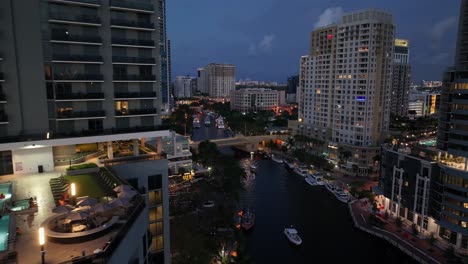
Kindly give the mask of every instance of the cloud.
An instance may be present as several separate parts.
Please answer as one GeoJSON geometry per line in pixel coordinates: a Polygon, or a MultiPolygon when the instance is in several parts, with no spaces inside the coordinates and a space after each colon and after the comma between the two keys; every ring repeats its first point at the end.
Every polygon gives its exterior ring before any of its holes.
{"type": "Polygon", "coordinates": [[[263,37],[258,44],[251,43],[249,46],[248,53],[250,56],[254,56],[258,53],[269,53],[272,51],[273,47],[273,43],[275,39],[276,36],[273,34],[268,34],[263,36],[263,37]]]}
{"type": "Polygon", "coordinates": [[[315,28],[323,27],[337,22],[340,20],[343,14],[343,8],[341,7],[333,7],[331,8],[327,8],[319,17],[318,21],[315,22],[314,27],[315,28]]]}
{"type": "Polygon", "coordinates": [[[457,26],[458,19],[456,16],[452,16],[444,19],[435,24],[431,29],[431,35],[434,40],[440,40],[444,36],[446,32],[452,28],[457,26]]]}

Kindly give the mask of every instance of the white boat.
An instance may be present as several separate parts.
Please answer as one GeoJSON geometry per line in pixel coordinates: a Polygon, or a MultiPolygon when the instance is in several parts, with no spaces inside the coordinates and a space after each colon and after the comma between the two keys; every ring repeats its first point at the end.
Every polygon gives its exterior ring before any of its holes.
{"type": "Polygon", "coordinates": [[[309,173],[309,177],[311,177],[314,181],[316,185],[325,185],[325,182],[323,178],[320,173],[321,172],[316,172],[318,173],[309,173]]]}
{"type": "Polygon", "coordinates": [[[316,181],[309,175],[305,178],[305,180],[308,184],[312,186],[316,186],[318,185],[316,181]]]}
{"type": "Polygon", "coordinates": [[[300,245],[302,244],[302,240],[298,234],[297,230],[291,227],[292,228],[286,228],[284,229],[284,233],[290,242],[291,242],[296,245],[300,245]]]}
{"type": "Polygon", "coordinates": [[[193,127],[196,128],[200,128],[200,122],[198,118],[196,116],[193,121],[193,127]]]}
{"type": "Polygon", "coordinates": [[[325,185],[326,189],[328,190],[334,194],[336,189],[336,187],[334,185],[329,182],[328,181],[325,185]]]}
{"type": "Polygon", "coordinates": [[[206,126],[210,126],[211,124],[210,118],[208,115],[205,119],[204,123],[206,126]]]}
{"type": "Polygon", "coordinates": [[[308,173],[308,169],[307,169],[304,167],[297,166],[294,170],[295,173],[303,177],[307,177],[308,173]]]}
{"type": "Polygon", "coordinates": [[[218,129],[223,129],[225,128],[224,123],[222,118],[218,118],[217,120],[216,118],[216,125],[218,129]]]}
{"type": "Polygon", "coordinates": [[[348,203],[349,202],[351,198],[349,194],[340,188],[335,188],[334,194],[336,198],[340,201],[344,203],[348,203]]]}
{"type": "Polygon", "coordinates": [[[283,163],[283,160],[279,158],[276,158],[276,156],[272,154],[271,155],[272,160],[278,163],[283,163]]]}
{"type": "Polygon", "coordinates": [[[284,161],[284,163],[287,169],[294,170],[296,167],[294,163],[292,162],[284,161]]]}

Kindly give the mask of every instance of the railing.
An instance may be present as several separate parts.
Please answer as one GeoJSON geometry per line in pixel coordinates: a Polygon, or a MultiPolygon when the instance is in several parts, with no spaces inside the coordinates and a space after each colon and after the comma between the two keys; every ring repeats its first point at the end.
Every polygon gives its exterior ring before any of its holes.
{"type": "Polygon", "coordinates": [[[150,11],[154,11],[154,8],[152,4],[150,3],[145,3],[133,1],[119,0],[111,0],[110,2],[110,6],[112,7],[116,7],[132,9],[139,10],[150,11]]]}
{"type": "Polygon", "coordinates": [[[54,77],[55,80],[103,80],[103,76],[100,74],[61,74],[63,75],[56,74],[54,77]]]}
{"type": "Polygon", "coordinates": [[[155,28],[153,23],[145,21],[137,21],[125,19],[111,19],[111,25],[118,26],[126,27],[141,28],[153,29],[155,28]]]}
{"type": "Polygon", "coordinates": [[[74,61],[93,62],[102,62],[103,60],[101,56],[96,56],[82,55],[62,54],[53,54],[52,58],[54,59],[52,60],[65,61],[74,61]]]}
{"type": "Polygon", "coordinates": [[[102,40],[100,36],[82,35],[71,35],[64,33],[52,33],[51,36],[51,40],[58,41],[66,41],[75,42],[94,43],[102,43],[102,40]]]}
{"type": "Polygon", "coordinates": [[[113,56],[111,60],[115,63],[138,63],[151,64],[155,64],[155,58],[149,57],[131,57],[117,56],[113,56]]]}
{"type": "Polygon", "coordinates": [[[115,98],[151,98],[156,97],[156,92],[132,92],[128,93],[115,93],[115,98]]]}
{"type": "Polygon", "coordinates": [[[98,117],[105,117],[105,111],[99,110],[101,111],[75,111],[77,112],[69,111],[57,112],[57,119],[75,118],[79,118],[98,117]]]}
{"type": "Polygon", "coordinates": [[[100,24],[101,22],[100,18],[98,16],[81,14],[74,14],[54,13],[50,13],[50,19],[55,20],[59,20],[75,22],[79,22],[95,24],[100,24]]]}
{"type": "Polygon", "coordinates": [[[56,94],[56,99],[58,100],[77,99],[104,99],[104,94],[102,93],[74,93],[70,94],[56,94]]]}
{"type": "Polygon", "coordinates": [[[0,93],[0,101],[6,101],[7,99],[6,95],[4,93],[0,93]]]}
{"type": "Polygon", "coordinates": [[[0,122],[8,122],[8,116],[4,113],[0,113],[0,122]]]}
{"type": "Polygon", "coordinates": [[[2,72],[0,72],[0,80],[4,80],[4,76],[2,72]]]}
{"type": "Polygon", "coordinates": [[[114,80],[127,80],[131,81],[148,80],[153,81],[157,78],[156,77],[155,75],[148,75],[130,74],[121,74],[123,75],[118,74],[120,75],[115,75],[113,76],[114,80]]]}
{"type": "Polygon", "coordinates": [[[135,115],[142,115],[157,114],[157,109],[153,108],[149,108],[151,109],[131,109],[124,111],[115,111],[116,116],[120,116],[135,115]]]}
{"type": "Polygon", "coordinates": [[[127,38],[112,38],[112,44],[121,45],[141,46],[149,46],[153,47],[155,46],[155,42],[152,40],[133,39],[127,38]]]}

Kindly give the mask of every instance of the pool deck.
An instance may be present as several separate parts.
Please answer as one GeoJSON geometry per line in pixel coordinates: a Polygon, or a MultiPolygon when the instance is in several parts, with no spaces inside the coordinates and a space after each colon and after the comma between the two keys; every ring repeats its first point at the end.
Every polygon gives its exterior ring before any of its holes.
{"type": "MultiPolygon", "coordinates": [[[[38,212],[31,214],[22,214],[18,215],[12,214],[10,216],[16,220],[16,226],[19,227],[21,234],[14,238],[14,233],[9,236],[14,239],[9,249],[17,252],[18,259],[18,263],[25,263],[32,264],[41,263],[40,247],[38,241],[38,229],[43,222],[53,214],[51,210],[55,207],[55,203],[52,194],[49,183],[49,179],[60,176],[61,172],[50,172],[19,175],[6,175],[0,177],[0,182],[12,181],[13,185],[13,193],[14,197],[22,199],[30,197],[37,197],[38,212]]],[[[87,242],[68,244],[62,244],[46,241],[45,248],[46,252],[45,259],[45,263],[58,263],[70,260],[75,257],[81,256],[84,250],[86,255],[92,254],[95,249],[103,247],[110,238],[114,236],[119,228],[112,228],[109,232],[99,237],[87,242]]]]}

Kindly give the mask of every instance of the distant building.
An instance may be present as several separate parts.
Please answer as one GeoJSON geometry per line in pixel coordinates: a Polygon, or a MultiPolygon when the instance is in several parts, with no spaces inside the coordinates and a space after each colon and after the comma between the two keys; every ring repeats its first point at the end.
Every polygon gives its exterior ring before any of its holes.
{"type": "Polygon", "coordinates": [[[175,78],[174,87],[174,96],[178,99],[183,98],[187,98],[192,96],[193,81],[194,82],[196,82],[196,79],[187,75],[188,76],[178,76],[175,78]]]}
{"type": "Polygon", "coordinates": [[[294,75],[296,76],[292,76],[288,77],[287,81],[286,96],[286,101],[289,103],[293,103],[297,102],[296,99],[297,88],[299,85],[299,75],[294,75]]]}
{"type": "Polygon", "coordinates": [[[411,67],[409,61],[409,44],[408,40],[399,39],[395,39],[395,44],[394,51],[392,83],[391,100],[391,113],[399,116],[403,116],[407,115],[408,111],[408,94],[410,86],[411,72],[411,67]]]}
{"type": "Polygon", "coordinates": [[[279,105],[280,92],[282,92],[284,101],[284,91],[279,91],[270,89],[260,88],[245,88],[237,90],[231,92],[231,110],[237,110],[242,112],[257,111],[268,110],[272,110],[279,105]]]}
{"type": "Polygon", "coordinates": [[[343,168],[352,169],[353,165],[358,166],[358,175],[365,175],[374,169],[373,157],[380,152],[380,145],[388,130],[390,114],[390,96],[392,84],[392,73],[394,42],[394,27],[392,15],[378,10],[371,9],[344,14],[338,24],[334,24],[316,29],[311,34],[310,55],[301,57],[300,66],[299,87],[297,92],[299,107],[300,134],[328,142],[330,155],[337,155],[337,149],[341,147],[352,152],[352,156],[343,168]],[[382,41],[373,41],[378,38],[382,41]]]}
{"type": "Polygon", "coordinates": [[[197,85],[199,90],[203,93],[207,93],[209,97],[222,99],[229,99],[230,92],[235,89],[235,66],[228,64],[218,64],[212,63],[202,68],[198,69],[198,78],[197,85]]]}
{"type": "Polygon", "coordinates": [[[415,90],[410,90],[408,97],[408,107],[407,109],[408,113],[413,110],[416,112],[411,115],[417,117],[434,115],[438,113],[440,102],[440,93],[436,92],[425,91],[415,90]]]}

